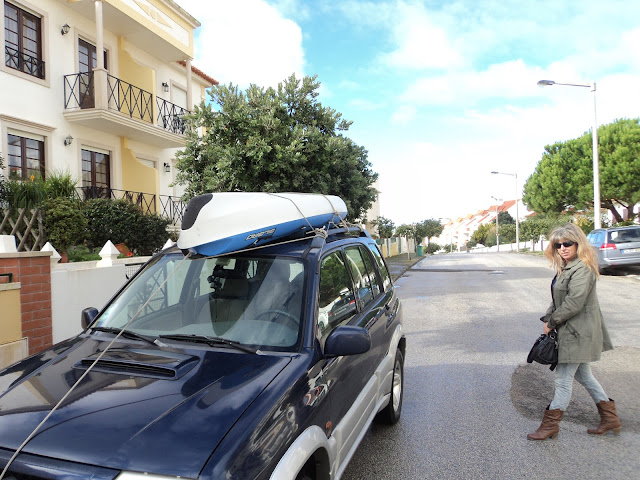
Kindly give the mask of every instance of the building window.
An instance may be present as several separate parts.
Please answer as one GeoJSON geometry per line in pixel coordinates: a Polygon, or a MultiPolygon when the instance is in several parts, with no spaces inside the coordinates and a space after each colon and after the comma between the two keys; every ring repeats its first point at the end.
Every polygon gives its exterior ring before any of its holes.
{"type": "Polygon", "coordinates": [[[44,139],[39,139],[19,136],[14,134],[8,134],[8,151],[7,158],[9,178],[19,180],[32,180],[38,177],[44,178],[45,174],[44,143],[44,139]]]}
{"type": "Polygon", "coordinates": [[[110,194],[109,190],[110,184],[110,154],[82,149],[82,182],[83,190],[92,198],[100,198],[104,197],[108,198],[110,194]]]}
{"type": "Polygon", "coordinates": [[[5,64],[9,67],[26,73],[41,79],[45,79],[45,63],[42,59],[42,48],[41,19],[36,16],[17,7],[5,1],[4,7],[5,17],[4,21],[5,29],[5,64]]]}

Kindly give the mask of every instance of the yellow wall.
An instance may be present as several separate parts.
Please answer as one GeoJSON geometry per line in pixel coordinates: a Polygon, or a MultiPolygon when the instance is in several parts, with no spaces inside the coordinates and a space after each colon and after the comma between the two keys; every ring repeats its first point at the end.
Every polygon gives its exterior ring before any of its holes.
{"type": "MultiPolygon", "coordinates": [[[[191,58],[194,58],[194,43],[193,38],[194,26],[168,8],[163,3],[156,0],[150,0],[149,3],[155,8],[165,14],[183,28],[189,33],[189,45],[177,44],[174,38],[172,43],[191,58]]],[[[166,33],[151,20],[146,15],[142,15],[121,0],[103,0],[132,18],[146,28],[162,38],[166,38],[166,33]]]]}
{"type": "Polygon", "coordinates": [[[4,284],[0,285],[0,311],[2,314],[0,317],[0,345],[7,343],[16,341],[22,338],[21,322],[20,283],[12,283],[10,284],[4,284]]]}
{"type": "Polygon", "coordinates": [[[158,195],[159,189],[159,180],[157,170],[142,164],[137,159],[133,151],[128,148],[128,139],[123,137],[121,139],[123,182],[123,189],[131,191],[140,192],[158,195]]]}
{"type": "MultiPolygon", "coordinates": [[[[151,115],[155,116],[156,107],[154,101],[156,93],[155,82],[155,70],[148,68],[137,63],[125,49],[124,45],[125,41],[123,37],[119,37],[119,50],[118,54],[119,62],[119,78],[124,81],[153,94],[154,97],[151,100],[151,111],[146,115],[151,115]]],[[[122,107],[124,113],[128,114],[128,108],[124,101],[122,107]]],[[[151,123],[155,122],[155,118],[151,118],[151,123]]],[[[148,117],[143,119],[147,121],[148,117]]]]}

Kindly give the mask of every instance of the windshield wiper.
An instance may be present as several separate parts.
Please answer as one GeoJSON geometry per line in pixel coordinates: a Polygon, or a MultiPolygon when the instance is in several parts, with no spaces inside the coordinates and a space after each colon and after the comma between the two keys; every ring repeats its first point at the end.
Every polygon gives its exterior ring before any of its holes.
{"type": "Polygon", "coordinates": [[[258,349],[254,348],[239,342],[219,337],[215,337],[193,334],[170,334],[166,335],[160,335],[160,338],[183,341],[189,341],[199,343],[205,343],[211,346],[227,345],[249,353],[261,355],[263,353],[258,349]]]}
{"type": "Polygon", "coordinates": [[[95,331],[100,331],[110,333],[117,334],[121,333],[121,336],[127,338],[137,340],[141,340],[149,343],[154,345],[163,347],[167,346],[161,342],[157,339],[152,339],[146,336],[131,331],[113,327],[103,327],[98,326],[90,328],[95,331]]]}

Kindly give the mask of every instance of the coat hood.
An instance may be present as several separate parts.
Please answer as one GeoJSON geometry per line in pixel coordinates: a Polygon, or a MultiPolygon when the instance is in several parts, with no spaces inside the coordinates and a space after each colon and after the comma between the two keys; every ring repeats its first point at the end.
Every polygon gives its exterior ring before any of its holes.
{"type": "MultiPolygon", "coordinates": [[[[26,446],[24,452],[117,469],[152,472],[177,476],[196,477],[217,446],[247,408],[290,361],[289,357],[274,355],[253,355],[227,348],[209,349],[190,349],[163,348],[123,340],[116,343],[71,393],[26,446]]],[[[36,365],[28,360],[0,372],[0,447],[15,450],[83,374],[91,363],[106,346],[105,336],[83,336],[61,353],[40,355],[36,365]]]]}

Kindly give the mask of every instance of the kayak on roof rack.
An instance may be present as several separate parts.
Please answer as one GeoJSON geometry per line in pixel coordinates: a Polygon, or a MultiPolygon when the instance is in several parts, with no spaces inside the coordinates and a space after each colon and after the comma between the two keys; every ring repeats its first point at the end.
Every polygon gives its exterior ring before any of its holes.
{"type": "Polygon", "coordinates": [[[317,228],[329,228],[342,222],[347,214],[346,204],[339,196],[303,193],[229,192],[203,194],[191,199],[186,208],[177,247],[184,250],[192,250],[201,255],[216,256],[256,246],[297,233],[307,232],[317,228]]]}

